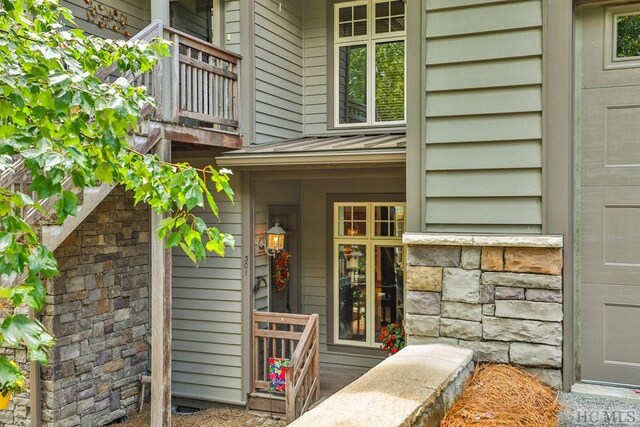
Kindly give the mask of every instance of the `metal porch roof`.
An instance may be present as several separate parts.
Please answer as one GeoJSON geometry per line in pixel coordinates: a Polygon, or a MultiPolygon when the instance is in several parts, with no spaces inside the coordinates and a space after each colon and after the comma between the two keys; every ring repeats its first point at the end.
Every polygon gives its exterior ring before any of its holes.
{"type": "Polygon", "coordinates": [[[406,156],[406,133],[400,134],[388,134],[344,136],[314,136],[252,145],[239,150],[228,152],[216,159],[219,166],[241,167],[287,165],[357,164],[380,163],[404,163],[406,156]]]}

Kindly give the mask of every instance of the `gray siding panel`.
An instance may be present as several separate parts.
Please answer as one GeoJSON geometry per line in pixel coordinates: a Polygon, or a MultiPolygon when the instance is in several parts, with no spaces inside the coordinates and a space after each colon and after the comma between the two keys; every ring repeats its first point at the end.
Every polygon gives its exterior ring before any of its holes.
{"type": "Polygon", "coordinates": [[[426,231],[443,232],[508,232],[539,233],[541,229],[542,167],[542,2],[538,0],[511,1],[489,0],[427,0],[426,48],[426,163],[426,231]]]}
{"type": "Polygon", "coordinates": [[[210,22],[210,8],[201,8],[197,10],[191,10],[177,2],[171,2],[172,21],[171,24],[172,27],[203,40],[210,40],[210,34],[209,30],[210,22]]]}
{"type": "Polygon", "coordinates": [[[302,9],[300,0],[286,0],[279,2],[268,0],[257,0],[255,4],[255,52],[256,118],[256,143],[268,142],[280,139],[294,138],[302,135],[303,111],[303,50],[302,9]]]}
{"type": "MultiPolygon", "coordinates": [[[[503,31],[511,31],[515,29],[538,27],[542,26],[542,4],[540,0],[531,0],[527,1],[515,1],[490,4],[481,1],[477,1],[467,7],[457,9],[436,11],[432,10],[427,15],[426,29],[428,38],[442,37],[503,31]]],[[[431,1],[427,0],[427,10],[431,1]]]]}
{"type": "Polygon", "coordinates": [[[327,80],[328,76],[327,63],[327,30],[326,25],[327,13],[325,0],[305,1],[304,32],[304,71],[305,75],[304,94],[305,107],[304,112],[305,134],[321,134],[327,131],[327,80]]]}
{"type": "MultiPolygon", "coordinates": [[[[106,0],[104,1],[94,0],[93,5],[97,7],[102,5],[109,10],[116,9],[126,15],[128,25],[126,29],[133,35],[134,35],[150,23],[150,0],[143,0],[139,1],[133,0],[106,0]]],[[[59,4],[71,10],[75,18],[77,26],[87,32],[104,38],[121,39],[125,37],[123,35],[108,28],[100,29],[95,23],[87,22],[87,11],[88,7],[83,0],[61,0],[59,4]]]]}
{"type": "MultiPolygon", "coordinates": [[[[225,257],[211,256],[197,268],[178,248],[173,250],[173,293],[172,389],[175,396],[219,402],[242,404],[245,400],[242,391],[242,331],[241,242],[241,215],[242,203],[240,191],[236,191],[235,205],[219,196],[217,198],[221,219],[219,227],[221,231],[232,233],[239,245],[233,250],[228,250],[225,257]]],[[[202,217],[209,224],[219,223],[212,213],[203,213],[202,217]]],[[[236,190],[240,180],[236,176],[231,186],[236,190]]]]}
{"type": "Polygon", "coordinates": [[[224,44],[225,48],[237,53],[240,53],[240,0],[226,0],[224,4],[225,12],[224,17],[225,39],[224,44]]]}

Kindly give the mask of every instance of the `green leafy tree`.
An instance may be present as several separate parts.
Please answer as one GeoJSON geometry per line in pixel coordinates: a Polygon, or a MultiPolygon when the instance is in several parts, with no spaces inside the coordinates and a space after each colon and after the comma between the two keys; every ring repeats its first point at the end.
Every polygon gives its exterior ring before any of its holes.
{"type": "Polygon", "coordinates": [[[620,58],[640,56],[640,15],[626,15],[617,18],[617,52],[616,56],[620,58]]]}
{"type": "MultiPolygon", "coordinates": [[[[159,56],[168,55],[168,44],[160,40],[150,43],[139,41],[108,40],[85,35],[82,31],[62,25],[65,21],[73,25],[73,18],[69,10],[60,7],[57,0],[0,0],[0,175],[10,174],[15,161],[22,161],[31,178],[30,189],[17,191],[10,186],[0,187],[0,279],[11,285],[0,288],[0,298],[14,307],[29,307],[37,311],[43,308],[45,297],[44,282],[58,275],[57,263],[52,252],[42,245],[34,226],[22,216],[24,211],[35,210],[44,215],[51,214],[36,201],[55,198],[52,211],[59,222],[76,213],[79,191],[85,187],[105,183],[121,185],[133,192],[135,203],[144,202],[158,213],[167,215],[157,231],[168,247],[180,246],[195,263],[204,259],[209,251],[223,256],[226,247],[233,246],[233,239],[190,212],[194,209],[207,207],[217,214],[216,202],[206,183],[232,199],[228,172],[212,169],[197,170],[186,164],[167,164],[152,155],[140,155],[129,146],[129,137],[137,126],[141,109],[153,101],[143,88],[133,87],[123,77],[112,83],[106,83],[95,77],[97,70],[115,63],[122,75],[150,70],[159,56]],[[70,179],[72,184],[70,188],[64,184],[70,179]]],[[[48,347],[54,346],[54,339],[37,320],[12,310],[0,323],[0,345],[26,348],[30,360],[48,363],[48,347]]],[[[0,355],[0,392],[6,392],[22,378],[19,368],[0,355]]]]}

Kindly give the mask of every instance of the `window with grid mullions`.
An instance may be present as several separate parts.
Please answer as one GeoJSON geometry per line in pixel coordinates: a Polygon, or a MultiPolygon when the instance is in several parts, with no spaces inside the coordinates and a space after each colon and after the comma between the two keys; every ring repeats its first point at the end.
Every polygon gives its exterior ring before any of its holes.
{"type": "Polygon", "coordinates": [[[335,98],[335,125],[339,127],[371,125],[392,125],[405,123],[405,3],[401,0],[369,0],[336,3],[334,13],[335,68],[334,73],[336,93],[335,98]]]}

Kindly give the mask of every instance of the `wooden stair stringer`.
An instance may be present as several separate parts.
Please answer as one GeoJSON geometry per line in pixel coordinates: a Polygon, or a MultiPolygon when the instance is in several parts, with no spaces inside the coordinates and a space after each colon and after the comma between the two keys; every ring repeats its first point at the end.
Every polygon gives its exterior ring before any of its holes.
{"type": "Polygon", "coordinates": [[[103,184],[97,187],[89,187],[83,190],[82,202],[77,208],[77,215],[68,217],[62,224],[56,225],[43,225],[41,233],[41,241],[49,250],[53,251],[72,233],[107,196],[111,192],[115,186],[108,184],[103,184]]]}

